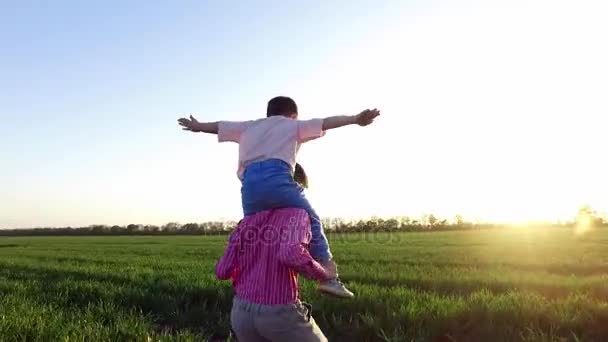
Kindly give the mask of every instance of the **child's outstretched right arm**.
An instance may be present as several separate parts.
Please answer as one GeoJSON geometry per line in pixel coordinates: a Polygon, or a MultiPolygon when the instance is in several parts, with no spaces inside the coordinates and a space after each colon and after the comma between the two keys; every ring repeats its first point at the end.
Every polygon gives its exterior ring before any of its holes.
{"type": "Polygon", "coordinates": [[[189,118],[182,118],[178,119],[178,123],[184,128],[181,129],[194,132],[201,132],[213,134],[218,134],[219,126],[219,122],[209,122],[209,123],[197,121],[191,114],[189,118]]]}

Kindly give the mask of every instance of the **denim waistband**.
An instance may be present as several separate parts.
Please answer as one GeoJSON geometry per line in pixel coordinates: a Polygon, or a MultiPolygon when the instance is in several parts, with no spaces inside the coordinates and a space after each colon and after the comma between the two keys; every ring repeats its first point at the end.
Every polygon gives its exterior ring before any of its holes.
{"type": "Polygon", "coordinates": [[[268,305],[253,303],[239,298],[235,296],[233,300],[233,308],[244,311],[249,313],[258,314],[265,313],[276,314],[294,309],[298,311],[303,315],[304,315],[307,321],[310,321],[312,314],[312,305],[308,303],[300,301],[299,299],[295,302],[291,304],[286,304],[268,305]]]}
{"type": "Polygon", "coordinates": [[[247,178],[248,174],[258,174],[263,173],[268,171],[289,174],[293,173],[291,166],[286,162],[280,159],[269,159],[265,160],[251,163],[246,166],[243,173],[243,179],[247,178]]]}
{"type": "Polygon", "coordinates": [[[273,305],[253,303],[239,298],[235,296],[233,300],[233,305],[234,307],[247,312],[260,313],[266,313],[279,312],[292,308],[302,306],[302,304],[298,299],[296,302],[289,304],[279,304],[273,305]]]}
{"type": "Polygon", "coordinates": [[[245,168],[245,170],[251,170],[260,169],[268,167],[284,167],[290,169],[291,169],[291,167],[288,163],[283,160],[279,159],[265,159],[267,160],[260,161],[256,161],[248,164],[245,168]]]}

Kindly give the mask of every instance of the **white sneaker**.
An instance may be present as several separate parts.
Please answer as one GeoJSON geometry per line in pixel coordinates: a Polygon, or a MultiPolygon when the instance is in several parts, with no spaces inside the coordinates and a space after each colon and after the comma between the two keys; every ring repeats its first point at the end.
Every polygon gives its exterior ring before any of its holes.
{"type": "Polygon", "coordinates": [[[320,292],[341,298],[350,299],[354,297],[354,295],[351,291],[347,289],[343,283],[338,279],[333,279],[319,283],[317,288],[320,292]]]}

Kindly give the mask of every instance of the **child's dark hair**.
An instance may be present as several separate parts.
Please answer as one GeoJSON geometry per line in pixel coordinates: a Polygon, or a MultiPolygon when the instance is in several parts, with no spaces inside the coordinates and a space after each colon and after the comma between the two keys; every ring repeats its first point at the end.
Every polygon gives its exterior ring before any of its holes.
{"type": "Polygon", "coordinates": [[[296,163],[294,173],[294,180],[298,183],[304,188],[308,188],[308,179],[306,174],[302,166],[298,163],[296,163]]]}
{"type": "Polygon", "coordinates": [[[297,106],[294,100],[288,97],[282,96],[277,97],[273,98],[268,102],[267,111],[267,117],[280,115],[283,116],[288,116],[298,112],[297,106]]]}

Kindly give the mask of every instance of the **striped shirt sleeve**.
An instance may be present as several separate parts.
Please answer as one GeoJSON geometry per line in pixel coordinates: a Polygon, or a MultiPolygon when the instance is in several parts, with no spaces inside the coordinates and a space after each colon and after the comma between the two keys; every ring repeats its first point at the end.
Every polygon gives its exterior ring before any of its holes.
{"type": "Polygon", "coordinates": [[[315,280],[326,280],[331,278],[323,267],[316,261],[312,257],[308,251],[308,247],[311,237],[310,221],[307,214],[298,218],[296,224],[289,224],[282,232],[282,236],[277,257],[282,264],[293,269],[307,278],[315,280]]]}
{"type": "Polygon", "coordinates": [[[240,240],[239,236],[240,232],[237,228],[230,236],[228,244],[224,254],[216,264],[216,277],[221,280],[235,279],[238,271],[238,257],[237,253],[240,240]]]}

